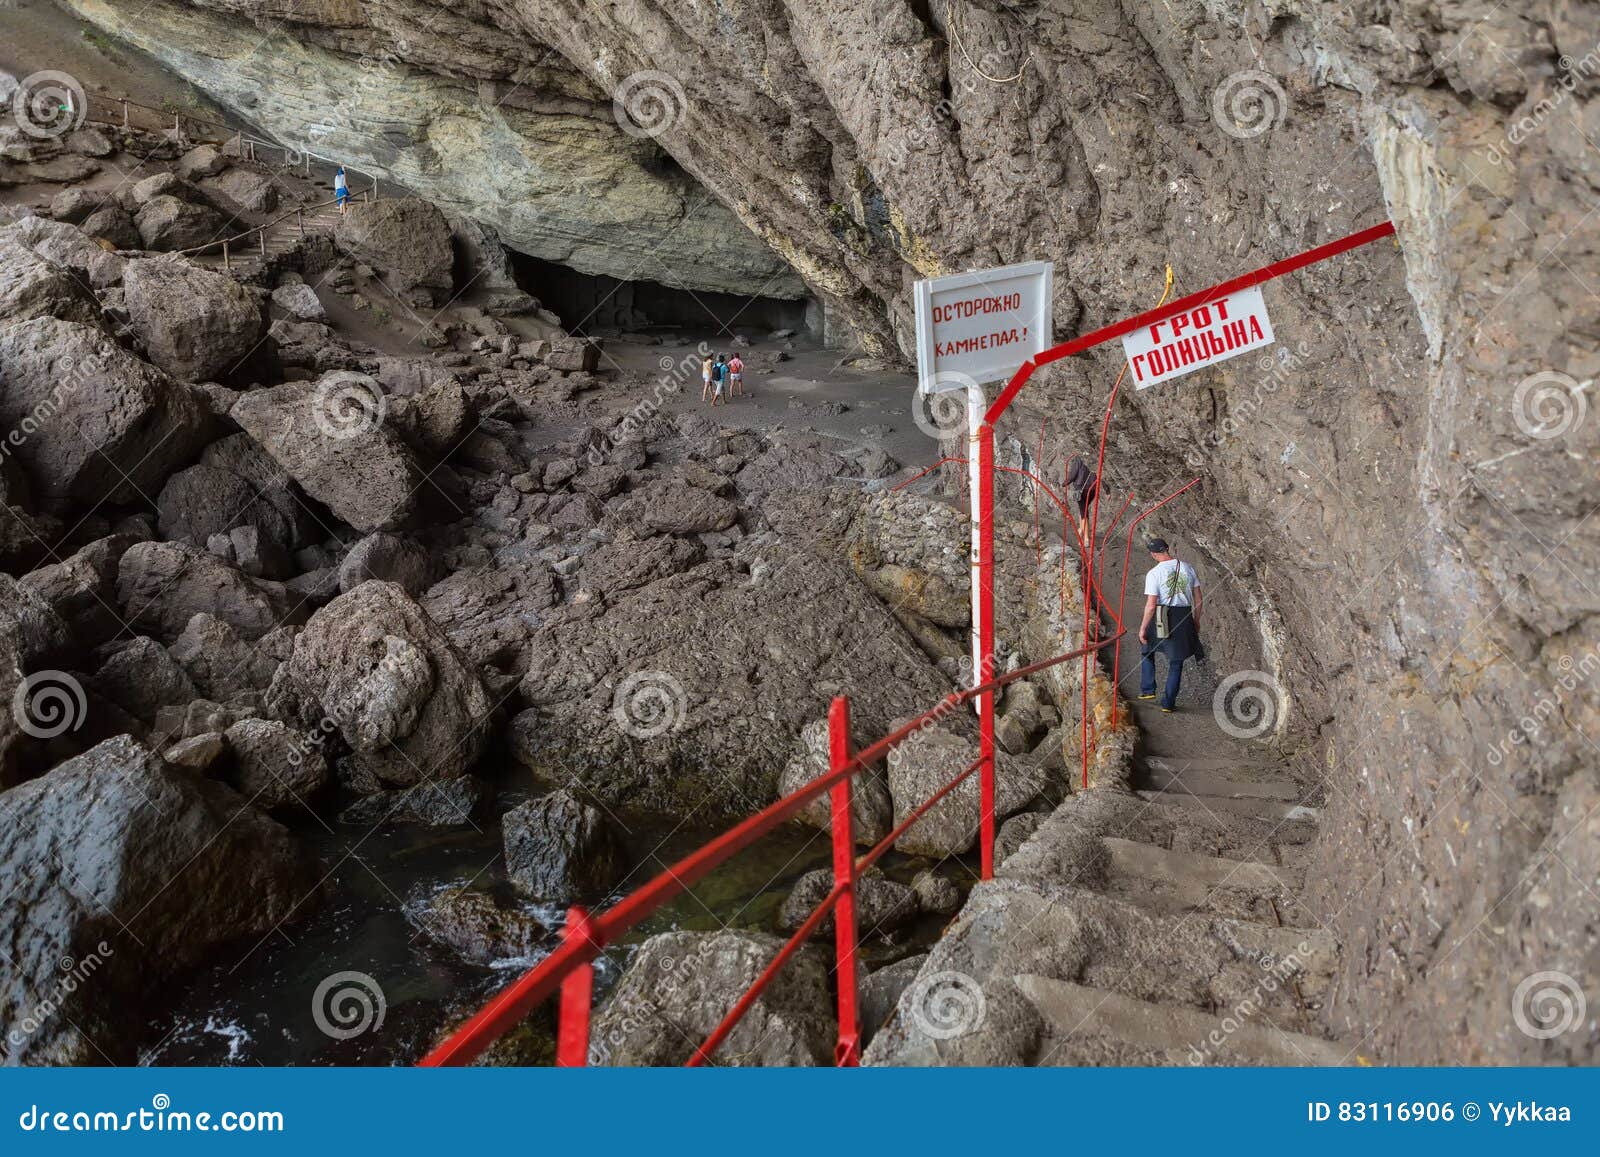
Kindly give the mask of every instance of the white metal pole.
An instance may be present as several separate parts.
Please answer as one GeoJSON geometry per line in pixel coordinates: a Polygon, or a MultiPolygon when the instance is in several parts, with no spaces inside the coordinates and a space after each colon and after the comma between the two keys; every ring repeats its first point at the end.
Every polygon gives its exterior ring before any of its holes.
{"type": "MultiPolygon", "coordinates": [[[[967,436],[966,455],[968,468],[970,523],[969,566],[970,577],[972,686],[977,686],[987,679],[980,630],[982,578],[980,571],[980,524],[981,520],[979,432],[983,422],[987,404],[983,387],[974,381],[967,386],[967,436]]],[[[981,701],[975,700],[973,704],[975,712],[981,712],[981,701]]]]}

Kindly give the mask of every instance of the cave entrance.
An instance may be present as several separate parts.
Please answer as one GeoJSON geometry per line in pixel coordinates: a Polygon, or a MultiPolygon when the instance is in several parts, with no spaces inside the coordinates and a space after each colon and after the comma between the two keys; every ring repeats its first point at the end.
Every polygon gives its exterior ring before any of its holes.
{"type": "Polygon", "coordinates": [[[600,337],[629,332],[656,332],[667,330],[694,336],[740,334],[755,337],[783,329],[820,338],[823,314],[819,303],[809,298],[795,300],[685,289],[647,280],[624,281],[610,276],[583,273],[569,267],[528,255],[512,253],[513,270],[519,285],[559,317],[562,326],[572,333],[600,337]]]}

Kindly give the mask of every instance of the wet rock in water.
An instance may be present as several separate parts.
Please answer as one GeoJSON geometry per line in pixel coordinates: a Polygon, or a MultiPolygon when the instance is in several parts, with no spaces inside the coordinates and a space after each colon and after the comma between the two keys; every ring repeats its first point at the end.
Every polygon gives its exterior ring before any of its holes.
{"type": "Polygon", "coordinates": [[[205,612],[221,620],[247,641],[257,640],[281,624],[304,621],[305,613],[281,584],[255,579],[205,551],[180,543],[142,542],[123,552],[118,569],[117,596],[130,625],[167,641],[177,640],[195,615],[205,612]]]}
{"type": "Polygon", "coordinates": [[[597,898],[613,889],[627,874],[629,866],[621,841],[606,814],[562,789],[511,810],[502,818],[507,872],[513,886],[525,894],[543,901],[562,902],[597,898]]]}
{"type": "Polygon", "coordinates": [[[291,657],[279,672],[270,694],[279,698],[279,710],[293,713],[308,730],[330,719],[352,751],[352,769],[359,778],[399,787],[463,776],[477,762],[487,743],[494,706],[476,671],[433,620],[396,584],[369,580],[318,611],[296,637],[291,657]]]}
{"type": "Polygon", "coordinates": [[[413,196],[353,204],[338,225],[333,239],[340,251],[383,272],[385,283],[392,292],[434,305],[443,303],[452,288],[454,257],[449,224],[437,207],[413,196]]]}
{"type": "Polygon", "coordinates": [[[0,794],[0,877],[6,880],[10,897],[0,908],[0,1024],[18,1027],[37,1019],[39,1028],[7,1042],[13,1064],[130,1064],[154,996],[169,979],[210,960],[226,943],[254,941],[315,905],[320,871],[316,858],[283,827],[249,806],[231,789],[173,768],[128,736],[106,741],[34,780],[0,794]],[[59,993],[53,1013],[39,1010],[42,997],[59,993]],[[63,961],[80,983],[66,991],[63,961]]]}
{"type": "Polygon", "coordinates": [[[219,212],[209,206],[183,201],[174,196],[165,194],[150,198],[139,208],[134,217],[143,248],[158,252],[171,252],[193,248],[227,237],[231,228],[219,212]]]}
{"type": "Polygon", "coordinates": [[[184,669],[158,641],[140,635],[103,659],[93,679],[95,689],[132,715],[146,722],[152,722],[161,707],[187,704],[197,698],[197,690],[184,669]]]}
{"type": "MultiPolygon", "coordinates": [[[[855,843],[870,846],[882,840],[893,827],[893,804],[880,762],[858,774],[852,781],[851,804],[852,835],[855,843]]],[[[787,796],[829,770],[828,721],[823,719],[810,722],[801,731],[801,751],[786,764],[779,780],[777,797],[787,796]]],[[[807,804],[795,817],[796,821],[827,831],[832,829],[830,793],[825,793],[807,804]]]]}
{"type": "Polygon", "coordinates": [[[233,764],[227,775],[228,781],[257,807],[270,810],[296,804],[306,805],[331,779],[329,768],[323,753],[306,734],[277,721],[256,718],[241,720],[228,727],[225,737],[233,755],[233,764]]]}
{"type": "MultiPolygon", "coordinates": [[[[911,888],[890,879],[874,868],[857,878],[856,887],[858,935],[862,938],[877,937],[888,939],[917,919],[920,913],[918,901],[911,888]]],[[[834,879],[832,870],[824,868],[805,873],[796,884],[780,909],[779,925],[782,930],[792,933],[800,928],[832,890],[834,879]]],[[[833,931],[834,920],[831,912],[818,927],[816,935],[833,931]]]]}
{"type": "MultiPolygon", "coordinates": [[[[892,750],[888,758],[888,786],[893,799],[896,826],[979,757],[976,738],[950,729],[951,724],[919,729],[892,750]]],[[[963,853],[976,845],[979,825],[979,777],[974,773],[956,787],[895,842],[897,851],[941,857],[963,853]]],[[[1028,806],[1045,787],[1045,775],[1037,766],[1002,755],[996,757],[995,815],[1001,821],[1028,806]]]]}
{"type": "Polygon", "coordinates": [[[486,965],[507,960],[530,960],[547,949],[553,942],[552,934],[538,918],[522,909],[506,905],[487,893],[462,887],[451,887],[436,893],[407,912],[409,921],[429,939],[449,949],[468,963],[486,965]]]}
{"type": "Polygon", "coordinates": [[[100,318],[99,307],[93,296],[70,272],[37,255],[10,234],[20,226],[13,225],[0,232],[0,323],[14,323],[36,318],[55,318],[97,326],[100,318]]]}
{"type": "Polygon", "coordinates": [[[440,566],[435,557],[410,536],[381,532],[366,536],[352,547],[339,568],[339,584],[341,593],[347,592],[372,579],[396,583],[414,598],[420,598],[440,577],[440,566]]]}
{"type": "MultiPolygon", "coordinates": [[[[735,931],[714,932],[672,932],[654,936],[643,944],[592,1023],[591,1058],[594,1063],[618,1066],[677,1066],[683,1064],[719,1023],[782,947],[783,941],[775,936],[735,931]]],[[[828,957],[812,945],[797,951],[714,1054],[715,1064],[746,1066],[828,1065],[831,1061],[836,1027],[828,983],[828,957]]]]}
{"type": "Polygon", "coordinates": [[[863,1044],[869,1043],[872,1038],[894,1013],[901,996],[914,982],[923,963],[928,959],[927,954],[919,954],[876,969],[860,980],[858,988],[858,1005],[863,1044]]]}
{"type": "Polygon", "coordinates": [[[0,422],[15,427],[27,419],[38,429],[15,450],[36,483],[36,496],[46,506],[74,501],[87,505],[136,502],[158,491],[171,471],[193,460],[203,444],[209,421],[197,401],[166,374],[129,354],[97,328],[49,317],[0,328],[0,422]],[[51,420],[40,424],[33,417],[42,405],[53,407],[51,420]]]}
{"type": "Polygon", "coordinates": [[[317,384],[299,383],[245,393],[229,414],[295,482],[350,526],[363,533],[400,528],[412,518],[426,479],[411,449],[383,423],[387,400],[380,384],[362,375],[340,371],[323,376],[317,384]]]}
{"type": "Polygon", "coordinates": [[[129,265],[123,278],[129,322],[144,344],[151,361],[182,381],[225,379],[259,348],[267,323],[255,296],[230,276],[205,269],[181,258],[138,260],[129,265]]]}
{"type": "Polygon", "coordinates": [[[411,823],[434,827],[445,827],[468,823],[485,799],[486,791],[482,781],[470,774],[452,779],[423,783],[401,790],[381,791],[358,800],[339,815],[340,823],[364,826],[411,823]]]}

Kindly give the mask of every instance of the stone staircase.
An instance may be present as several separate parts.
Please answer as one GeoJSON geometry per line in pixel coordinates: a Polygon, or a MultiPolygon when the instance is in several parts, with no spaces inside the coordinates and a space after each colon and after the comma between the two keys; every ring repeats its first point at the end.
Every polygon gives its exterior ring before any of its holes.
{"type": "MultiPolygon", "coordinates": [[[[258,243],[256,234],[231,246],[227,266],[230,273],[239,280],[250,281],[272,266],[306,237],[316,233],[332,234],[340,219],[337,205],[328,204],[307,209],[303,213],[290,215],[266,227],[264,231],[264,244],[258,243]]],[[[224,269],[223,256],[219,250],[196,257],[197,261],[216,270],[224,269]]]]}
{"type": "Polygon", "coordinates": [[[1235,742],[1219,735],[1207,711],[1191,709],[1170,716],[1136,711],[1164,745],[1134,756],[1133,784],[1101,788],[1070,798],[998,869],[996,880],[976,885],[957,921],[938,944],[867,1051],[867,1063],[1024,1065],[1347,1064],[1352,1050],[1327,1036],[1322,1013],[1337,960],[1336,946],[1303,901],[1304,873],[1319,816],[1285,765],[1239,744],[1237,754],[1211,754],[1235,742]],[[1170,753],[1185,750],[1208,753],[1184,758],[1170,753]]]}

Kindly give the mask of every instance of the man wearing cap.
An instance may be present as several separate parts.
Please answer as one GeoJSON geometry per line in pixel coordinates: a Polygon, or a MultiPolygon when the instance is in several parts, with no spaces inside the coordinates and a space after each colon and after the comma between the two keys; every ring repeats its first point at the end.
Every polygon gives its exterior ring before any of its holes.
{"type": "Polygon", "coordinates": [[[1145,586],[1146,601],[1139,632],[1142,651],[1140,700],[1157,699],[1155,654],[1159,652],[1166,656],[1168,670],[1160,705],[1164,712],[1173,712],[1180,686],[1183,663],[1190,657],[1205,657],[1197,634],[1203,599],[1198,577],[1193,567],[1176,559],[1165,540],[1156,537],[1147,543],[1147,549],[1157,564],[1146,575],[1145,586]]]}

